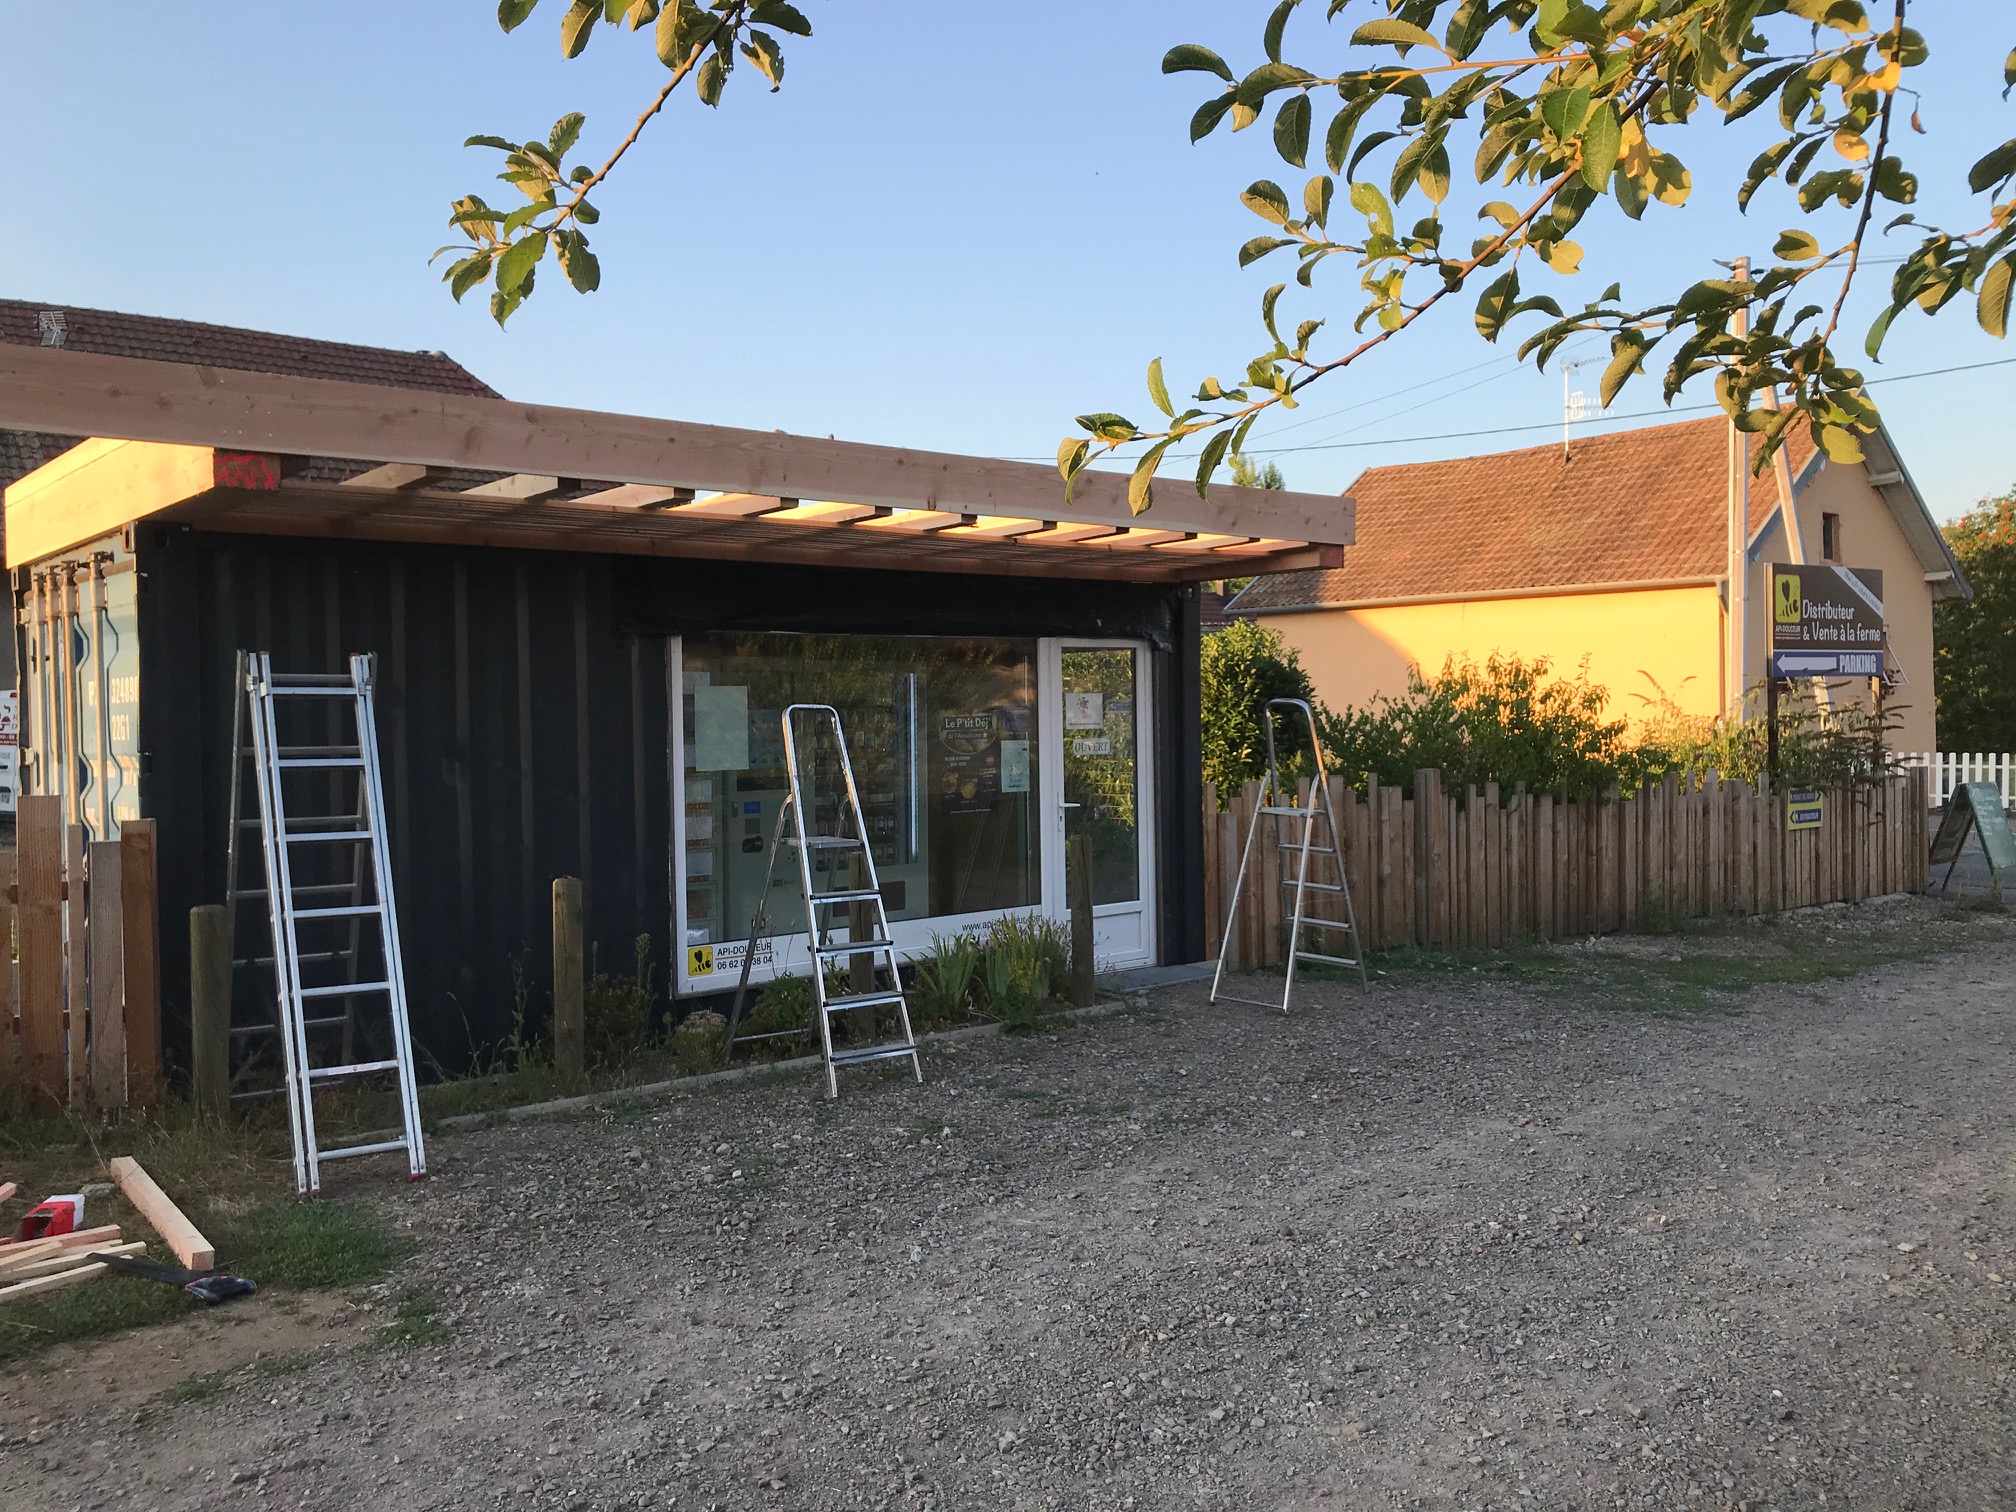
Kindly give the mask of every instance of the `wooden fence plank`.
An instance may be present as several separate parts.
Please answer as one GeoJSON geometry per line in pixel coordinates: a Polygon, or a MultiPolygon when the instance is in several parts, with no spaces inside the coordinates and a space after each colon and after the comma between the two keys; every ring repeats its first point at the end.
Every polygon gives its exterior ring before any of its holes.
{"type": "Polygon", "coordinates": [[[15,853],[11,850],[0,854],[0,1071],[10,1078],[21,1062],[22,1050],[15,988],[13,906],[8,890],[15,884],[15,853]]]}
{"type": "MultiPolygon", "coordinates": [[[[123,924],[121,846],[115,841],[91,841],[88,848],[88,1043],[91,1106],[100,1110],[119,1110],[127,1105],[127,1058],[122,937],[123,924]]],[[[80,909],[72,898],[73,923],[80,909]]]]}
{"type": "Polygon", "coordinates": [[[160,1102],[163,1090],[161,1063],[161,1028],[159,982],[157,834],[154,820],[128,820],[121,826],[122,934],[124,965],[124,1026],[128,1099],[135,1106],[152,1106],[160,1102]]]}
{"type": "Polygon", "coordinates": [[[49,1108],[61,1107],[67,1095],[63,1045],[62,834],[62,799],[52,795],[22,796],[17,813],[18,918],[20,970],[20,1007],[24,1069],[32,1085],[40,1089],[49,1108]]]}
{"type": "Polygon", "coordinates": [[[88,1094],[87,1030],[88,1012],[88,908],[86,904],[86,829],[80,824],[67,825],[64,838],[65,920],[65,994],[66,1020],[65,1047],[69,1106],[76,1110],[85,1107],[88,1094]]]}

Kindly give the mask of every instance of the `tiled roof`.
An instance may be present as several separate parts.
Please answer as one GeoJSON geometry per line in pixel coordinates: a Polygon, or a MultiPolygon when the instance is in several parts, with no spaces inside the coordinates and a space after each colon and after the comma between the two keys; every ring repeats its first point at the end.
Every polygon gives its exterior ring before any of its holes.
{"type": "MultiPolygon", "coordinates": [[[[1347,491],[1355,500],[1356,535],[1341,567],[1259,577],[1234,603],[1233,613],[1605,584],[1696,580],[1720,576],[1726,565],[1727,423],[1717,417],[1576,439],[1565,462],[1560,444],[1489,455],[1367,470],[1347,491]]],[[[1776,507],[1777,493],[1768,470],[1750,488],[1751,529],[1759,527],[1776,507]]],[[[1807,428],[1798,424],[1786,446],[1795,477],[1813,454],[1807,428]]]]}
{"type": "MultiPolygon", "coordinates": [[[[0,343],[51,346],[104,355],[139,358],[300,377],[311,377],[481,397],[501,396],[444,353],[387,349],[149,316],[44,304],[32,301],[0,300],[0,343]]],[[[75,444],[75,438],[0,431],[0,487],[13,481],[75,444]]]]}

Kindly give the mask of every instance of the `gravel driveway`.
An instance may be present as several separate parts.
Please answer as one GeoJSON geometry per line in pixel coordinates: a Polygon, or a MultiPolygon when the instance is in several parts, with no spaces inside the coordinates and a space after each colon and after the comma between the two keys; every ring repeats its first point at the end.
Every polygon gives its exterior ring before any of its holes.
{"type": "Polygon", "coordinates": [[[1398,971],[1371,989],[1311,984],[1293,1016],[1206,1006],[1203,986],[1163,989],[1126,1011],[1047,1038],[974,1040],[933,1054],[925,1087],[860,1077],[830,1106],[807,1077],[438,1139],[435,1180],[415,1189],[353,1167],[347,1189],[423,1240],[400,1282],[438,1295],[444,1341],[403,1352],[342,1347],[234,1375],[198,1402],[54,1410],[30,1380],[0,1395],[0,1466],[10,1506],[699,1509],[1668,1508],[2000,1508],[2016,1506],[2013,943],[2008,920],[1908,902],[1807,923],[1814,945],[1876,933],[1939,947],[1931,958],[1673,1014],[1605,1009],[1612,965],[1743,948],[1741,937],[1623,942],[1555,954],[1541,973],[1398,971]]]}

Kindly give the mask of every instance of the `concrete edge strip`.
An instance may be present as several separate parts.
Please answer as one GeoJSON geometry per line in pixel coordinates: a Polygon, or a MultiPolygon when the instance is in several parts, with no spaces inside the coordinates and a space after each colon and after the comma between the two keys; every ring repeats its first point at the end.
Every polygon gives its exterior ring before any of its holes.
{"type": "MultiPolygon", "coordinates": [[[[780,1073],[816,1069],[822,1064],[819,1056],[804,1056],[782,1061],[759,1063],[675,1079],[441,1118],[427,1126],[432,1130],[451,1132],[479,1129],[501,1121],[512,1122],[595,1108],[606,1104],[653,1097],[780,1073]]],[[[993,1023],[932,1032],[918,1036],[919,1049],[1004,1032],[1004,1025],[993,1023]]],[[[1046,1015],[1040,1025],[1102,1017],[1129,1006],[1125,1001],[1114,1000],[1046,1015]]]]}

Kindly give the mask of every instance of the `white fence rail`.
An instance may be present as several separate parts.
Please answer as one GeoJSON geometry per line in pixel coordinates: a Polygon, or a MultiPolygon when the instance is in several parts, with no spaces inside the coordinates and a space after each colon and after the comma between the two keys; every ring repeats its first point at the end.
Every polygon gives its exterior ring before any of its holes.
{"type": "Polygon", "coordinates": [[[1933,805],[1938,808],[1947,802],[1955,788],[1969,782],[1994,782],[1997,786],[2005,808],[2016,808],[2016,753],[1960,753],[1943,751],[1931,753],[1905,753],[1902,758],[1907,767],[1925,767],[1930,773],[1929,793],[1933,805]]]}

